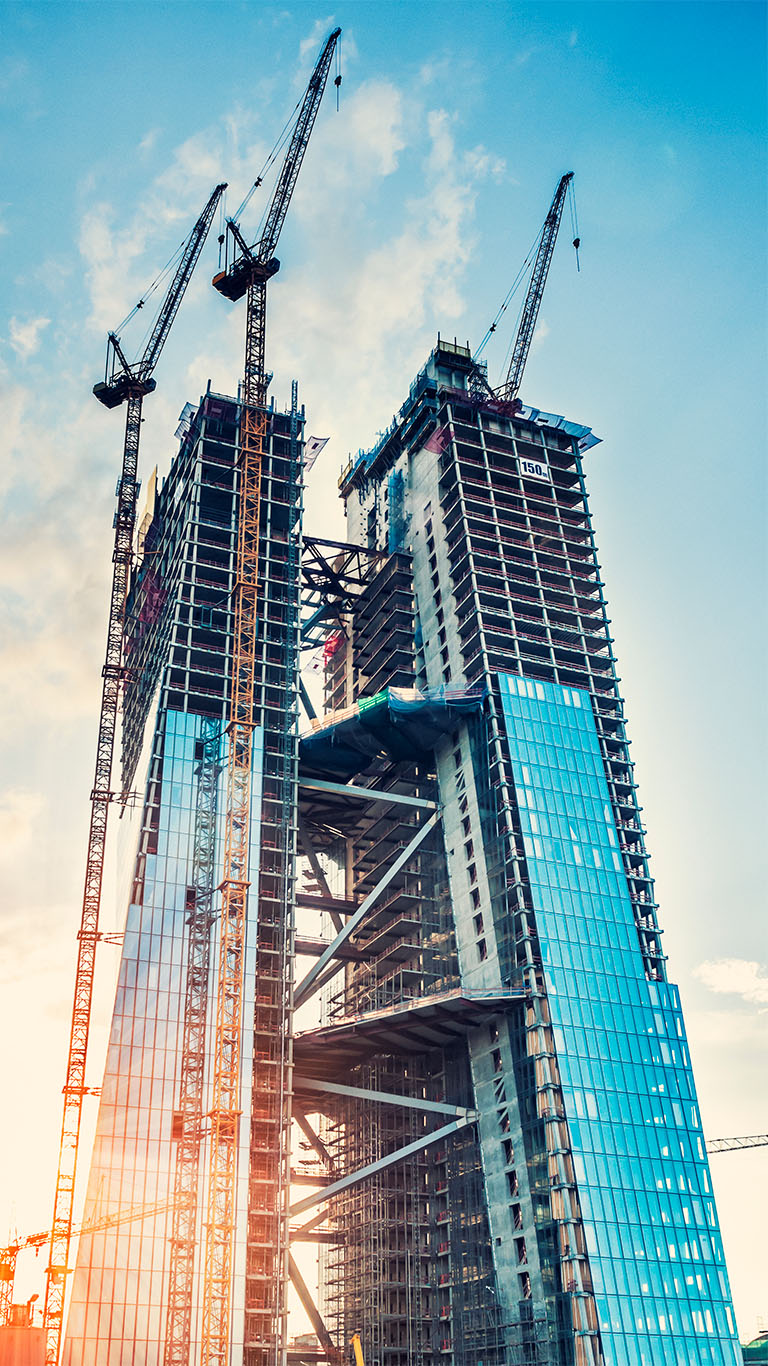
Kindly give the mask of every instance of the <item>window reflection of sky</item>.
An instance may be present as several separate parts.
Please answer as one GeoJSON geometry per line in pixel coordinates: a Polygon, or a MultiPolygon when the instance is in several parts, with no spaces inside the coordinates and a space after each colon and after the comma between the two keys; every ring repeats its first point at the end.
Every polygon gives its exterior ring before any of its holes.
{"type": "MultiPolygon", "coordinates": [[[[178,1068],[186,961],[186,894],[192,882],[196,793],[196,744],[201,728],[200,716],[168,710],[158,723],[165,728],[157,852],[146,857],[143,904],[129,906],[84,1215],[88,1223],[112,1213],[145,1210],[148,1214],[81,1238],[73,1284],[63,1359],[64,1366],[123,1366],[126,1344],[130,1344],[132,1366],[155,1366],[161,1355],[165,1332],[170,1218],[169,1202],[173,1184],[175,1152],[170,1129],[178,1091],[178,1068]]],[[[242,1124],[238,1192],[239,1222],[235,1254],[234,1321],[242,1333],[245,1280],[245,1230],[247,1206],[248,1127],[242,1124]]],[[[261,796],[261,731],[256,731],[252,803],[250,923],[256,917],[261,796]]],[[[242,1113],[250,1112],[249,1086],[252,1064],[252,1034],[244,1029],[242,1057],[242,1113]]],[[[253,1013],[255,953],[252,943],[245,953],[244,1017],[253,1013]]],[[[219,883],[223,842],[223,773],[220,779],[218,834],[219,883]]],[[[134,868],[126,861],[126,876],[131,883],[134,868]]],[[[209,1021],[214,1000],[215,985],[209,994],[209,1021]]],[[[232,1350],[243,1349],[236,1332],[232,1350]]],[[[199,1222],[198,1250],[205,1239],[199,1222]]],[[[216,962],[217,944],[214,936],[212,962],[216,962]]]]}
{"type": "Polygon", "coordinates": [[[500,685],[519,811],[604,1348],[609,1366],[736,1366],[742,1359],[736,1338],[722,1248],[677,990],[669,983],[650,983],[645,976],[589,694],[554,684],[503,675],[500,685]]]}

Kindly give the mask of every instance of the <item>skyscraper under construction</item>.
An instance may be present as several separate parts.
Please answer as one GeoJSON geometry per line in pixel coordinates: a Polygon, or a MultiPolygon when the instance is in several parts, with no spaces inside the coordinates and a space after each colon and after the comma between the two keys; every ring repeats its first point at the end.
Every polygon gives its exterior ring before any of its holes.
{"type": "MultiPolygon", "coordinates": [[[[326,1080],[324,1141],[336,1171],[374,1166],[366,1185],[340,1189],[329,1205],[337,1240],[325,1244],[325,1310],[340,1336],[359,1327],[371,1358],[397,1366],[440,1359],[460,1363],[607,1363],[617,1366],[741,1361],[678,992],[668,978],[583,471],[583,454],[597,443],[589,428],[492,395],[466,347],[439,342],[377,446],[349,463],[340,480],[350,539],[380,556],[328,654],[327,697],[331,711],[301,745],[302,804],[315,842],[325,841],[348,903],[370,905],[345,943],[354,957],[327,1003],[327,1024],[297,1039],[295,1092],[300,1105],[326,1080]],[[345,796],[343,784],[388,790],[394,804],[345,796]],[[386,1164],[387,1151],[424,1142],[400,1163],[386,1164]]],[[[295,991],[299,1004],[313,985],[313,968],[295,991]]]]}
{"type": "MultiPolygon", "coordinates": [[[[523,1366],[734,1366],[741,1361],[678,993],[667,974],[583,472],[583,456],[596,442],[589,428],[492,395],[467,348],[439,340],[388,430],[341,473],[347,542],[301,539],[303,419],[295,391],[288,412],[269,406],[262,468],[250,840],[229,1344],[232,1365],[338,1358],[357,1331],[368,1366],[523,1366]],[[326,708],[297,734],[300,647],[323,654],[326,708]],[[289,1346],[284,1284],[292,1278],[310,1315],[318,1344],[289,1346]],[[317,1303],[287,1245],[288,1234],[321,1249],[317,1303]]],[[[209,1216],[206,1176],[221,943],[222,816],[236,569],[238,403],[211,392],[182,421],[179,452],[161,489],[151,488],[128,605],[123,757],[125,868],[132,887],[86,1213],[73,1285],[64,1359],[68,1366],[200,1362],[206,1284],[217,1270],[201,1251],[209,1216]]]]}

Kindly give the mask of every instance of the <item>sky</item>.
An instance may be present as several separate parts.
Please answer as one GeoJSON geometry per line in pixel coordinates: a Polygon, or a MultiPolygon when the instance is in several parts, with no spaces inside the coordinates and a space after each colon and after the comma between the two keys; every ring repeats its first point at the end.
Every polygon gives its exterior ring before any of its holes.
{"type": "MultiPolygon", "coordinates": [[[[344,538],[338,468],[388,424],[439,332],[477,347],[538,232],[561,174],[573,170],[580,236],[580,272],[564,220],[521,393],[524,401],[590,425],[602,439],[585,463],[672,980],[681,987],[705,1130],[710,1137],[765,1133],[768,997],[765,924],[766,742],[765,364],[766,358],[765,7],[758,3],[534,2],[276,4],[223,0],[6,2],[0,13],[0,786],[0,1064],[7,1121],[0,1128],[0,1236],[50,1225],[108,600],[114,495],[122,444],[122,411],[107,412],[90,393],[103,374],[105,343],[187,234],[216,182],[228,180],[227,212],[239,206],[303,90],[325,34],[343,26],[340,108],[327,92],[280,242],[281,273],[270,286],[268,358],[276,401],[286,405],[296,376],[312,434],[331,438],[309,477],[307,529],[344,538]]],[[[216,225],[156,371],[157,392],[145,401],[140,473],[168,470],[179,411],[207,387],[232,394],[241,375],[243,312],[209,289],[216,264],[216,225]]],[[[712,1168],[740,1332],[747,1340],[768,1308],[764,1228],[768,1222],[768,1148],[713,1156],[712,1168]]],[[[119,950],[105,946],[99,966],[91,1084],[97,1086],[119,950]]],[[[500,382],[515,323],[513,304],[485,354],[492,382],[500,382]]],[[[125,911],[109,872],[102,924],[118,929],[125,911]]],[[[270,185],[254,196],[240,226],[253,240],[270,185]]],[[[142,350],[144,314],[121,335],[131,356],[142,350]]],[[[32,1288],[44,1262],[22,1270],[32,1288]]]]}

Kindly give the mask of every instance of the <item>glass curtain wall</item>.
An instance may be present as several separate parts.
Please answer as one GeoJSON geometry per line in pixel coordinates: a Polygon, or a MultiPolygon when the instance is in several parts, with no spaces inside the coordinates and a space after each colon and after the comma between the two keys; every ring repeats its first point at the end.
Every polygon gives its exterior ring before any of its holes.
{"type": "Polygon", "coordinates": [[[677,987],[646,979],[589,693],[549,682],[502,674],[498,677],[522,832],[601,1331],[607,1366],[731,1366],[741,1362],[719,1229],[677,987]]]}
{"type": "MultiPolygon", "coordinates": [[[[193,890],[194,843],[203,716],[161,709],[157,715],[145,802],[130,871],[134,893],[128,911],[83,1222],[96,1228],[80,1239],[69,1312],[63,1366],[155,1366],[162,1359],[175,1162],[174,1114],[177,1109],[190,898],[193,890]]],[[[242,1125],[235,1265],[233,1351],[242,1350],[245,1292],[245,1224],[247,1209],[248,1127],[242,1125]]],[[[258,871],[262,781],[262,731],[255,731],[250,869],[258,871]]],[[[253,1018],[255,924],[250,923],[245,968],[244,1019],[253,1018]]],[[[243,1031],[242,1113],[249,1114],[252,1070],[252,1033],[243,1031]]],[[[221,879],[224,774],[220,776],[215,886],[221,879]]],[[[207,995],[210,1031],[216,992],[215,971],[207,995]]],[[[192,1349],[199,1347],[198,1303],[193,1306],[192,1349]]],[[[203,1205],[207,1152],[204,1144],[198,1204],[203,1205]]],[[[251,883],[249,922],[255,918],[258,888],[251,883]]],[[[214,924],[211,962],[217,963],[216,928],[214,924]]],[[[204,1241],[198,1208],[198,1256],[204,1241]]],[[[226,758],[225,739],[221,740],[221,758],[226,758]]]]}

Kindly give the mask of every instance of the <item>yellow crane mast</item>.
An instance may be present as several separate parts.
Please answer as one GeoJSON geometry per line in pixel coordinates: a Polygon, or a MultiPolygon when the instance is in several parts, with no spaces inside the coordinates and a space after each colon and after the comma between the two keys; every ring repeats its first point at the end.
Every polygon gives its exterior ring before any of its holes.
{"type": "MultiPolygon", "coordinates": [[[[238,518],[231,693],[229,719],[222,895],[212,1069],[212,1092],[202,1316],[202,1366],[229,1366],[237,1165],[240,1111],[244,956],[249,876],[249,854],[255,678],[259,621],[257,612],[262,460],[265,450],[268,375],[265,364],[266,283],[280,269],[274,253],[321,101],[340,30],[327,38],[299,108],[289,146],[259,241],[249,248],[234,220],[227,223],[227,252],[232,242],[236,259],[214,278],[213,285],[232,302],[247,294],[245,360],[239,442],[238,518]]],[[[266,1366],[274,1360],[282,1320],[287,1258],[287,1203],[283,1186],[290,1114],[285,1044],[287,1025],[285,967],[275,946],[283,929],[260,912],[256,937],[256,1014],[254,1024],[254,1098],[250,1118],[249,1275],[259,1287],[257,1303],[251,1304],[246,1359],[250,1366],[266,1366]]]]}

